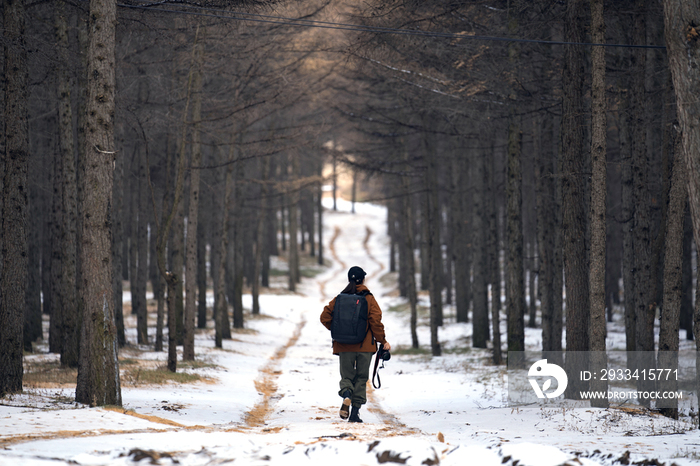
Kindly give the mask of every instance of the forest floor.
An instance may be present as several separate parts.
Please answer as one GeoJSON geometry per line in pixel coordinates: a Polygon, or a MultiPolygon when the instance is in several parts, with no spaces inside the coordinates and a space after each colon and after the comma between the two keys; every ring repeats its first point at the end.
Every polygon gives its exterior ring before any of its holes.
{"type": "MultiPolygon", "coordinates": [[[[184,465],[257,464],[319,464],[350,465],[394,463],[403,464],[486,465],[681,465],[700,464],[700,432],[697,428],[697,401],[691,400],[684,408],[677,422],[635,405],[617,405],[603,410],[579,404],[555,407],[511,406],[507,401],[506,367],[492,365],[490,351],[471,348],[471,324],[455,322],[452,306],[445,306],[445,323],[439,333],[444,356],[430,356],[427,295],[421,294],[418,332],[421,349],[411,350],[408,306],[398,295],[395,274],[388,272],[389,244],[386,234],[386,210],[378,206],[358,205],[354,215],[344,202],[338,211],[324,213],[327,266],[315,266],[310,259],[304,266],[305,276],[296,293],[285,292],[286,277],[280,275],[260,299],[262,312],[259,316],[246,315],[246,329],[235,331],[222,349],[214,348],[213,328],[197,330],[195,363],[179,363],[176,376],[164,369],[167,354],[133,344],[120,351],[123,407],[90,408],[74,402],[75,372],[59,369],[58,355],[48,354],[45,346],[39,345],[35,354],[26,355],[25,393],[0,399],[0,466],[179,464],[184,465]],[[338,362],[331,352],[330,333],[318,322],[323,306],[347,284],[346,269],[358,264],[368,272],[367,283],[382,308],[388,341],[392,344],[392,358],[380,372],[382,389],[368,388],[368,404],[361,410],[362,424],[347,423],[338,417],[338,362]]],[[[625,335],[619,324],[609,324],[609,346],[615,346],[625,335]]],[[[534,350],[539,346],[540,329],[527,329],[527,345],[534,350]]],[[[128,339],[135,342],[135,319],[127,313],[128,339]]],[[[245,295],[245,308],[251,308],[250,295],[245,295]]],[[[283,270],[283,261],[274,266],[283,270]]]]}

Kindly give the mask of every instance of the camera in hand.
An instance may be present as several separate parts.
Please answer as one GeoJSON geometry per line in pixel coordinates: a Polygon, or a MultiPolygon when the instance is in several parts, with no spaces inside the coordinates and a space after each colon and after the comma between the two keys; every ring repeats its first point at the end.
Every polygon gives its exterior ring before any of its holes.
{"type": "Polygon", "coordinates": [[[384,348],[382,344],[381,343],[377,353],[378,360],[379,359],[383,361],[387,361],[390,360],[391,356],[390,351],[386,350],[384,350],[384,348]]]}

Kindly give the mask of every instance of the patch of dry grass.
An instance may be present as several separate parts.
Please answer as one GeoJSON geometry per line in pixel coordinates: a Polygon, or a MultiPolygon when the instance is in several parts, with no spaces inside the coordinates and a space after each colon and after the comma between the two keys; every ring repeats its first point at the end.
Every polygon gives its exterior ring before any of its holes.
{"type": "MultiPolygon", "coordinates": [[[[214,379],[198,374],[194,370],[218,367],[214,364],[204,360],[186,361],[178,361],[178,372],[173,373],[168,370],[166,365],[159,361],[138,358],[139,350],[130,350],[127,357],[119,358],[121,383],[128,386],[159,385],[168,383],[187,384],[199,382],[214,383],[214,379]]],[[[77,381],[77,368],[63,368],[57,358],[25,358],[23,381],[23,387],[27,389],[74,388],[77,381]]]]}
{"type": "Polygon", "coordinates": [[[60,360],[50,360],[25,358],[23,380],[23,388],[74,388],[77,380],[77,368],[62,368],[60,364],[60,360]]]}
{"type": "Polygon", "coordinates": [[[161,365],[151,368],[140,365],[133,367],[127,367],[121,371],[121,381],[123,385],[137,386],[146,385],[160,385],[168,383],[183,384],[201,382],[213,383],[212,379],[195,373],[182,371],[174,372],[169,371],[166,365],[161,365]]]}

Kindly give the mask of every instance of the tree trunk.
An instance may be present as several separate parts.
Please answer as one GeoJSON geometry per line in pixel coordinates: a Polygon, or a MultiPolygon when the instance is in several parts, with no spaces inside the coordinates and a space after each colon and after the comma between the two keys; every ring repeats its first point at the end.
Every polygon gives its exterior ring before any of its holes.
{"type": "Polygon", "coordinates": [[[194,338],[196,307],[197,279],[197,256],[198,224],[200,185],[200,171],[197,167],[201,165],[202,156],[201,147],[201,132],[202,80],[201,70],[203,59],[203,45],[198,42],[195,53],[195,63],[193,71],[193,126],[191,164],[194,168],[190,170],[190,192],[187,222],[186,253],[186,301],[184,310],[183,360],[190,361],[195,359],[195,343],[194,338]]]}
{"type": "MultiPolygon", "coordinates": [[[[669,195],[669,205],[667,219],[665,245],[663,301],[660,323],[658,362],[658,368],[673,371],[678,369],[679,336],[682,280],[684,222],[687,199],[686,176],[680,141],[682,137],[678,134],[676,148],[674,154],[671,185],[669,195]]],[[[678,399],[664,400],[661,409],[662,414],[678,420],[678,399]]],[[[677,391],[677,379],[667,380],[661,378],[659,382],[659,390],[664,391],[677,391]]]]}
{"type": "Polygon", "coordinates": [[[65,66],[68,62],[69,45],[64,1],[58,1],[56,5],[56,30],[60,64],[58,72],[59,119],[59,131],[61,166],[62,223],[61,228],[62,272],[60,276],[62,320],[61,336],[62,340],[61,365],[65,367],[78,367],[81,320],[78,312],[76,280],[77,266],[77,188],[75,154],[73,135],[71,99],[71,85],[68,71],[65,66]]]}
{"type": "MultiPolygon", "coordinates": [[[[251,289],[252,299],[252,315],[260,315],[260,305],[259,301],[260,285],[263,256],[263,250],[265,246],[265,230],[268,205],[268,194],[269,162],[269,158],[265,157],[262,162],[261,173],[262,184],[260,196],[260,203],[257,222],[255,248],[255,256],[253,280],[251,289]]],[[[313,236],[313,227],[311,233],[313,236]]]]}
{"type": "MultiPolygon", "coordinates": [[[[681,302],[680,328],[686,331],[686,340],[693,340],[693,329],[692,325],[693,311],[693,294],[692,296],[693,286],[692,255],[692,239],[693,235],[689,209],[686,201],[686,211],[684,215],[683,261],[683,278],[681,302]]],[[[676,153],[677,158],[682,158],[682,151],[676,153]]],[[[681,136],[676,136],[679,141],[681,136]]]]}
{"type": "MultiPolygon", "coordinates": [[[[29,194],[29,227],[28,242],[28,276],[27,281],[26,304],[24,315],[23,338],[25,351],[33,352],[33,342],[43,338],[41,295],[40,231],[42,223],[39,206],[38,187],[34,185],[29,194]]],[[[2,173],[2,162],[0,162],[0,173],[2,173]]],[[[0,212],[2,212],[2,205],[0,200],[0,212]]],[[[2,259],[0,253],[0,264],[2,259]]]]}
{"type": "Polygon", "coordinates": [[[323,193],[323,165],[324,167],[323,158],[319,162],[318,171],[319,181],[316,187],[317,213],[318,215],[318,264],[323,266],[324,262],[323,227],[323,205],[322,201],[323,193]]]}
{"type": "MultiPolygon", "coordinates": [[[[682,155],[684,159],[687,178],[688,195],[696,247],[700,250],[700,102],[697,97],[700,93],[700,45],[698,30],[700,22],[700,5],[697,1],[685,0],[664,0],[664,21],[668,59],[676,95],[677,111],[682,137],[682,155]]],[[[700,352],[700,301],[696,299],[694,319],[696,346],[700,352]]],[[[700,357],[696,361],[697,373],[700,373],[700,357]]]]}
{"type": "MultiPolygon", "coordinates": [[[[589,351],[589,313],[588,270],[586,236],[587,227],[586,222],[583,142],[584,112],[583,102],[584,58],[584,49],[577,45],[566,45],[563,78],[562,153],[562,171],[561,176],[563,189],[562,224],[564,244],[564,259],[566,283],[566,346],[567,352],[566,365],[571,371],[577,367],[586,367],[585,361],[577,361],[569,355],[589,351]]],[[[579,43],[585,40],[583,22],[579,19],[584,17],[584,0],[573,0],[567,3],[565,26],[565,41],[572,43],[579,43]]],[[[566,394],[567,398],[578,399],[582,387],[570,379],[566,394]]]]}
{"type": "Polygon", "coordinates": [[[215,346],[222,349],[222,342],[223,338],[227,338],[226,334],[228,331],[228,338],[230,338],[230,328],[228,322],[228,306],[225,294],[225,286],[224,282],[226,263],[226,258],[228,247],[228,228],[229,206],[233,193],[233,170],[232,157],[229,156],[229,163],[226,167],[223,190],[224,196],[221,215],[222,221],[220,234],[218,239],[220,251],[220,257],[217,265],[218,269],[216,281],[214,285],[214,291],[216,295],[215,307],[215,346]]]}
{"type": "Polygon", "coordinates": [[[297,216],[299,194],[296,186],[299,176],[299,155],[294,153],[291,157],[291,178],[294,182],[294,186],[289,196],[289,246],[288,255],[289,277],[288,290],[295,293],[297,284],[300,280],[299,273],[299,254],[297,242],[298,226],[297,216]]]}
{"type": "Polygon", "coordinates": [[[143,335],[139,335],[138,329],[143,317],[139,318],[139,311],[142,305],[139,301],[140,295],[138,291],[138,235],[139,191],[138,178],[140,177],[139,146],[136,142],[130,166],[135,167],[135,176],[128,177],[129,205],[129,210],[130,214],[127,221],[128,241],[129,269],[128,273],[132,307],[131,314],[137,316],[137,344],[144,344],[143,335]]]}
{"type": "MultiPolygon", "coordinates": [[[[620,125],[621,178],[621,220],[623,251],[622,269],[626,342],[626,350],[629,356],[636,350],[636,296],[635,287],[636,271],[634,265],[634,215],[635,210],[633,186],[632,157],[631,153],[629,127],[626,118],[622,118],[620,125]]],[[[628,356],[627,360],[628,368],[634,371],[635,367],[633,357],[628,356]]],[[[626,108],[629,109],[629,100],[626,108]]]]}
{"type": "Polygon", "coordinates": [[[400,249],[399,243],[401,242],[400,233],[397,229],[398,215],[399,215],[397,205],[401,201],[395,198],[392,202],[387,202],[387,234],[390,243],[389,250],[389,272],[393,273],[398,271],[399,289],[400,296],[405,297],[405,285],[402,274],[400,258],[398,268],[396,257],[400,249]]]}
{"type": "Polygon", "coordinates": [[[506,262],[506,299],[507,321],[507,342],[509,352],[514,351],[521,352],[525,350],[524,341],[524,323],[525,305],[523,259],[522,199],[522,173],[521,162],[522,134],[516,122],[512,121],[509,128],[506,196],[507,194],[507,228],[506,239],[508,246],[506,262]]]}
{"type": "Polygon", "coordinates": [[[469,165],[466,157],[455,157],[453,168],[453,194],[451,198],[451,214],[453,229],[452,234],[455,286],[455,296],[456,318],[457,322],[469,322],[469,310],[472,298],[471,270],[472,262],[471,244],[472,236],[471,212],[472,206],[469,178],[470,174],[469,165]]]}
{"type": "MultiPolygon", "coordinates": [[[[646,50],[635,50],[632,55],[633,59],[633,71],[631,95],[632,103],[632,126],[631,130],[633,183],[633,189],[635,206],[634,227],[635,288],[636,342],[635,355],[637,359],[635,365],[641,369],[654,369],[655,360],[651,354],[654,350],[654,322],[656,310],[655,297],[652,292],[655,275],[652,270],[652,242],[651,197],[649,187],[649,172],[651,168],[646,139],[647,122],[646,104],[647,100],[645,79],[646,73],[646,50]]],[[[635,6],[636,10],[633,31],[633,40],[637,43],[646,43],[646,14],[647,0],[637,0],[635,6]]],[[[636,387],[642,391],[648,390],[654,384],[647,380],[639,379],[636,387]]],[[[640,403],[646,406],[650,405],[649,400],[641,399],[640,403]]]]}
{"type": "MultiPolygon", "coordinates": [[[[606,245],[607,143],[606,93],[605,78],[605,48],[598,46],[592,48],[592,90],[591,183],[591,203],[590,207],[591,239],[589,281],[590,303],[590,325],[589,330],[591,357],[591,372],[598,373],[607,368],[606,345],[605,281],[606,267],[606,245]]],[[[592,20],[592,42],[597,43],[605,43],[605,29],[603,0],[590,0],[592,20]]],[[[599,377],[591,381],[591,389],[607,393],[608,386],[607,381],[599,377]]],[[[608,398],[591,398],[591,407],[608,408],[608,398]]]]}
{"type": "Polygon", "coordinates": [[[237,153],[237,161],[235,164],[235,171],[233,209],[233,214],[229,221],[229,227],[231,230],[231,236],[233,240],[233,244],[229,244],[229,254],[231,254],[227,261],[230,265],[231,275],[228,280],[232,290],[232,297],[231,302],[233,309],[232,322],[233,328],[241,329],[244,328],[244,313],[242,300],[244,276],[244,243],[246,243],[246,231],[248,222],[242,218],[244,214],[243,197],[243,185],[245,177],[245,162],[241,160],[241,152],[242,132],[239,136],[239,146],[236,151],[237,153]]]}
{"type": "MultiPolygon", "coordinates": [[[[154,350],[158,352],[163,351],[163,334],[165,313],[166,299],[165,294],[167,286],[165,280],[157,266],[157,241],[156,228],[154,224],[151,231],[151,254],[152,260],[155,265],[155,269],[151,275],[151,280],[154,296],[156,303],[156,325],[154,350]]],[[[160,218],[162,223],[164,221],[163,210],[163,203],[156,213],[156,218],[160,218]]]]}
{"type": "Polygon", "coordinates": [[[407,295],[410,307],[410,325],[412,344],[412,348],[419,349],[419,342],[417,332],[417,294],[415,274],[416,273],[415,266],[414,253],[415,249],[413,227],[412,206],[409,181],[407,177],[402,178],[403,195],[401,199],[401,224],[403,232],[402,236],[404,243],[403,248],[405,252],[404,260],[406,272],[406,287],[407,295]]]}
{"type": "Polygon", "coordinates": [[[121,405],[121,395],[116,332],[114,321],[114,300],[112,282],[111,200],[113,185],[113,167],[115,154],[113,138],[114,130],[113,124],[115,85],[115,47],[116,3],[110,0],[91,0],[88,53],[88,91],[85,136],[85,175],[82,180],[84,202],[80,253],[82,288],[80,295],[83,313],[80,354],[76,391],[76,402],[94,405],[121,405]]]}
{"type": "Polygon", "coordinates": [[[332,189],[333,207],[333,211],[337,211],[337,156],[334,150],[332,158],[332,189]]]}
{"type": "Polygon", "coordinates": [[[114,173],[113,200],[113,223],[112,234],[113,241],[112,245],[113,261],[113,289],[115,304],[115,322],[117,334],[117,341],[120,348],[125,346],[127,342],[125,334],[123,310],[123,283],[122,278],[123,274],[122,265],[123,244],[124,240],[123,225],[124,214],[123,210],[124,200],[124,172],[125,158],[122,156],[116,158],[114,173]]]}
{"type": "Polygon", "coordinates": [[[3,155],[4,168],[2,190],[2,232],[1,239],[2,261],[0,271],[0,354],[0,396],[22,392],[23,368],[23,326],[28,264],[27,237],[27,217],[28,213],[27,180],[29,152],[28,117],[28,80],[27,51],[25,43],[25,6],[23,0],[5,1],[3,14],[4,22],[4,120],[5,148],[3,155]]]}
{"type": "Polygon", "coordinates": [[[137,332],[139,344],[148,345],[148,323],[147,301],[146,297],[148,274],[148,231],[149,205],[147,181],[148,171],[147,165],[146,148],[138,150],[139,156],[138,162],[139,172],[136,182],[137,186],[133,190],[133,194],[138,200],[136,205],[137,209],[134,213],[134,218],[138,217],[135,239],[137,251],[137,258],[136,275],[132,277],[132,300],[138,303],[137,316],[137,332]]]}
{"type": "Polygon", "coordinates": [[[537,236],[539,273],[538,278],[538,289],[540,301],[543,357],[550,359],[547,353],[551,351],[559,351],[561,347],[561,335],[558,336],[558,347],[554,324],[556,313],[561,314],[561,308],[555,309],[555,297],[558,292],[561,297],[561,289],[557,290],[555,283],[555,277],[558,271],[555,259],[556,249],[555,235],[559,228],[556,221],[556,193],[555,186],[556,160],[555,153],[552,149],[552,138],[553,134],[552,121],[550,115],[543,115],[539,121],[542,128],[540,133],[542,140],[536,142],[536,175],[537,236]]]}
{"type": "Polygon", "coordinates": [[[473,211],[472,233],[473,241],[473,311],[472,315],[473,327],[472,347],[485,347],[486,338],[483,334],[488,331],[488,269],[488,262],[487,233],[488,227],[486,203],[488,194],[485,179],[487,174],[486,167],[487,159],[491,156],[480,152],[476,157],[474,168],[472,172],[472,184],[474,192],[473,199],[474,204],[473,211]],[[477,333],[482,334],[477,337],[477,333]]]}
{"type": "Polygon", "coordinates": [[[535,235],[529,234],[529,240],[527,243],[528,271],[527,275],[528,279],[528,303],[527,307],[528,313],[528,321],[527,326],[530,328],[537,328],[537,324],[536,320],[537,314],[537,286],[536,282],[538,265],[537,250],[537,245],[535,239],[535,235]]]}
{"type": "Polygon", "coordinates": [[[63,309],[62,289],[63,239],[63,188],[62,183],[63,175],[62,158],[60,152],[55,154],[52,162],[53,170],[51,208],[48,235],[50,239],[50,291],[51,313],[49,333],[49,348],[50,352],[61,354],[63,350],[64,340],[62,334],[64,326],[63,309]]]}
{"type": "Polygon", "coordinates": [[[440,234],[440,225],[438,197],[437,154],[430,152],[429,143],[426,139],[426,155],[427,161],[426,190],[423,213],[423,220],[426,226],[427,236],[428,267],[430,304],[430,319],[431,351],[433,356],[441,356],[441,348],[438,336],[438,328],[441,324],[442,300],[442,287],[441,272],[442,268],[440,234]]]}
{"type": "Polygon", "coordinates": [[[197,228],[197,278],[198,298],[197,321],[197,328],[202,329],[206,328],[207,308],[207,247],[209,235],[207,231],[210,224],[209,218],[211,214],[204,210],[200,212],[200,215],[197,228]]]}
{"type": "MultiPolygon", "coordinates": [[[[502,232],[500,224],[500,219],[501,215],[493,195],[488,194],[486,198],[486,210],[490,212],[488,225],[489,237],[485,245],[486,251],[486,259],[487,263],[485,273],[489,276],[489,280],[491,284],[491,327],[493,334],[493,360],[494,364],[499,365],[503,362],[501,336],[500,323],[500,316],[502,304],[501,299],[502,290],[501,281],[500,249],[502,232]]],[[[485,180],[488,184],[490,192],[495,192],[495,157],[491,157],[486,168],[485,180]]]]}
{"type": "MultiPolygon", "coordinates": [[[[171,269],[177,280],[173,291],[175,295],[173,302],[175,306],[175,326],[176,332],[175,339],[176,345],[182,345],[184,333],[183,326],[184,302],[184,289],[183,285],[185,259],[184,254],[185,245],[184,230],[184,222],[185,212],[184,199],[180,199],[176,207],[176,211],[172,226],[172,233],[169,244],[169,248],[171,263],[171,269]]],[[[186,158],[186,149],[181,146],[182,157],[186,158]]],[[[184,137],[181,141],[182,146],[186,144],[184,137]]],[[[170,300],[170,289],[167,296],[170,300]]],[[[184,179],[183,181],[183,190],[184,188],[184,179]]],[[[182,168],[186,171],[186,167],[182,168]]],[[[168,325],[170,329],[170,321],[168,325]]]]}
{"type": "MultiPolygon", "coordinates": [[[[165,149],[165,160],[164,164],[166,168],[165,181],[163,191],[161,198],[160,207],[156,207],[156,231],[154,245],[152,248],[154,251],[153,255],[156,267],[156,273],[152,280],[155,295],[157,302],[156,326],[154,350],[158,352],[163,351],[164,334],[164,322],[167,311],[166,307],[167,305],[166,299],[167,285],[166,278],[163,274],[161,268],[161,254],[163,254],[163,261],[165,261],[164,252],[161,252],[161,247],[165,250],[165,245],[161,246],[161,237],[164,226],[169,220],[169,206],[172,201],[172,172],[174,164],[172,162],[173,154],[169,147],[169,138],[166,136],[165,149]]],[[[152,197],[156,197],[149,170],[149,185],[152,192],[152,197]]]]}

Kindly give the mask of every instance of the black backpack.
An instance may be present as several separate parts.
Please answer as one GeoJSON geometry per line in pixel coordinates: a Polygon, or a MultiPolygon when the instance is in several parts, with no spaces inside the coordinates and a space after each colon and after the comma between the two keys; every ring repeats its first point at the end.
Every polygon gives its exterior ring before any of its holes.
{"type": "Polygon", "coordinates": [[[361,343],[365,338],[367,330],[368,314],[368,304],[366,299],[367,291],[364,291],[358,294],[351,294],[341,293],[336,298],[333,310],[331,326],[331,335],[333,340],[339,343],[346,344],[354,344],[361,343]]]}

